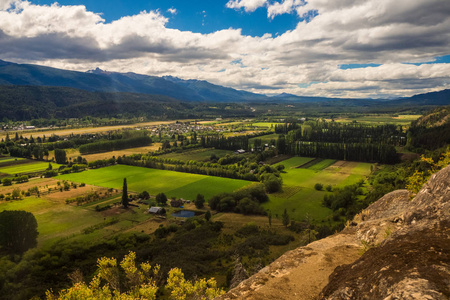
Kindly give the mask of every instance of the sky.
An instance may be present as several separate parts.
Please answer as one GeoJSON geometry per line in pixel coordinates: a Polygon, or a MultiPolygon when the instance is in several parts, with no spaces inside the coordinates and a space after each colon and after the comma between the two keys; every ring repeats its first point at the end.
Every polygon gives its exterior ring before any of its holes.
{"type": "Polygon", "coordinates": [[[196,79],[242,90],[270,95],[285,93],[307,96],[366,98],[387,98],[402,97],[450,88],[450,0],[222,0],[136,0],[132,1],[104,0],[62,0],[58,2],[43,0],[0,0],[0,59],[13,62],[37,64],[51,67],[82,71],[100,68],[107,71],[128,72],[158,76],[170,75],[185,79],[196,79]]]}

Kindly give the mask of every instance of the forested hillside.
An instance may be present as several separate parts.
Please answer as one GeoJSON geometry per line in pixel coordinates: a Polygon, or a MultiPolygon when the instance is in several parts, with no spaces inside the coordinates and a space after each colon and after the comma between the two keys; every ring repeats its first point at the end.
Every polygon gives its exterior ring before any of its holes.
{"type": "Polygon", "coordinates": [[[228,116],[251,116],[250,111],[242,105],[218,105],[213,108],[201,103],[183,102],[166,96],[126,93],[90,92],[78,89],[63,87],[21,86],[0,86],[0,119],[19,120],[27,120],[43,118],[54,118],[58,119],[71,118],[79,118],[87,116],[98,117],[136,117],[141,116],[159,119],[192,118],[205,117],[218,112],[228,116]],[[227,110],[222,109],[227,106],[227,110]]]}

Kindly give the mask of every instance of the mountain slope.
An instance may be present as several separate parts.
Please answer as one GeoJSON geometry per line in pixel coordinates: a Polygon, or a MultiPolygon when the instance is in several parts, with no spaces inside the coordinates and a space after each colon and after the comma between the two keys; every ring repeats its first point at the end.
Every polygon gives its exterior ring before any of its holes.
{"type": "Polygon", "coordinates": [[[281,102],[293,102],[306,105],[317,103],[324,105],[383,107],[389,108],[413,105],[418,106],[435,105],[450,105],[450,90],[417,95],[412,97],[394,100],[352,99],[303,96],[298,96],[284,93],[277,96],[269,97],[263,95],[212,84],[206,81],[196,80],[184,80],[170,76],[161,77],[127,73],[108,72],[98,69],[86,72],[69,71],[36,65],[12,63],[0,60],[0,85],[14,85],[70,87],[88,91],[105,92],[117,92],[136,93],[156,95],[162,95],[185,101],[234,102],[245,102],[249,101],[266,102],[272,101],[281,102]]]}
{"type": "Polygon", "coordinates": [[[106,72],[99,69],[87,72],[82,72],[70,71],[35,65],[9,63],[0,60],[0,85],[15,85],[48,86],[68,87],[82,89],[88,91],[113,92],[124,92],[163,95],[183,100],[192,101],[224,101],[231,102],[251,100],[266,100],[267,96],[246,92],[211,84],[205,81],[189,80],[183,80],[171,77],[162,77],[142,75],[131,73],[124,73],[106,72]]]}
{"type": "Polygon", "coordinates": [[[391,192],[372,204],[355,218],[349,226],[341,232],[334,235],[288,252],[266,267],[218,299],[334,299],[450,299],[450,188],[450,165],[432,176],[417,195],[411,201],[409,192],[405,190],[391,192]],[[368,251],[361,255],[361,250],[368,251]]]}

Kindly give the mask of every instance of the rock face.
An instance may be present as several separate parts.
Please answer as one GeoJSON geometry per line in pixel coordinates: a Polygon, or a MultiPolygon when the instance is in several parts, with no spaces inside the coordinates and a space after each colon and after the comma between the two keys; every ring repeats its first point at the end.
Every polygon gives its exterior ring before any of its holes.
{"type": "Polygon", "coordinates": [[[394,191],[386,195],[355,217],[352,223],[340,233],[288,252],[274,262],[223,295],[218,299],[450,299],[450,165],[433,175],[414,198],[405,190],[394,191]]]}

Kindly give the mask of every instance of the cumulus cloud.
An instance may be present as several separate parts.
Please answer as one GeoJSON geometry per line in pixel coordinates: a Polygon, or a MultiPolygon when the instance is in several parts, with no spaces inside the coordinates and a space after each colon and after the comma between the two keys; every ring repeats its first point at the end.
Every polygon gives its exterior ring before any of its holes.
{"type": "Polygon", "coordinates": [[[168,19],[157,11],[146,11],[108,23],[98,14],[88,11],[85,6],[36,5],[26,1],[10,1],[0,0],[0,59],[17,62],[36,63],[54,67],[83,71],[97,67],[111,71],[140,73],[151,75],[170,75],[188,79],[200,79],[235,88],[264,93],[286,92],[301,95],[360,97],[406,96],[450,87],[450,63],[414,65],[404,63],[432,61],[437,57],[450,54],[450,1],[434,0],[343,0],[339,1],[311,0],[304,2],[297,0],[285,0],[276,2],[263,0],[230,0],[226,6],[235,9],[243,9],[249,12],[266,6],[269,19],[284,13],[295,13],[300,17],[296,28],[274,37],[269,34],[259,37],[245,36],[240,29],[226,29],[206,34],[167,28],[168,19]],[[345,70],[339,69],[341,64],[376,64],[381,66],[345,70]],[[303,18],[313,14],[314,18],[303,18]]]}
{"type": "Polygon", "coordinates": [[[177,9],[176,9],[172,7],[173,8],[170,8],[166,11],[172,14],[173,15],[177,14],[177,9]]]}
{"type": "Polygon", "coordinates": [[[0,10],[5,10],[10,8],[11,6],[15,1],[16,0],[0,0],[0,10]]]}
{"type": "Polygon", "coordinates": [[[268,0],[230,0],[226,5],[227,8],[236,9],[236,10],[243,9],[247,12],[252,12],[261,7],[263,7],[267,4],[268,0]]]}
{"type": "Polygon", "coordinates": [[[284,14],[289,13],[287,14],[291,13],[301,6],[305,3],[301,0],[283,0],[283,2],[275,2],[272,4],[268,6],[268,17],[273,19],[275,16],[284,14]]]}

